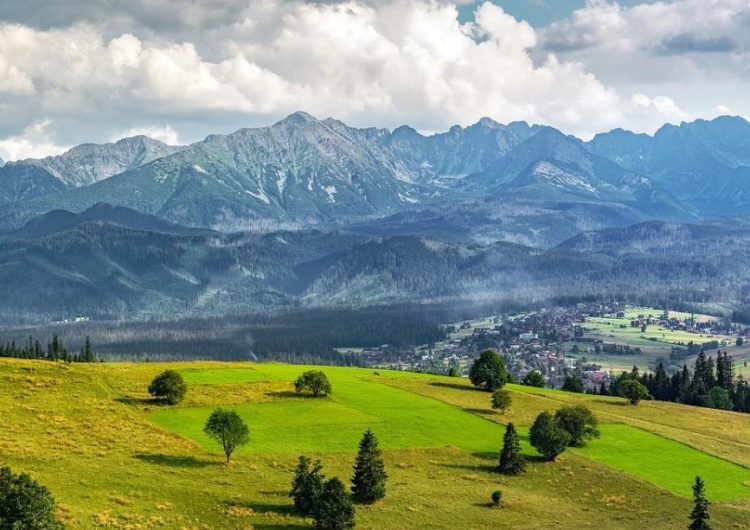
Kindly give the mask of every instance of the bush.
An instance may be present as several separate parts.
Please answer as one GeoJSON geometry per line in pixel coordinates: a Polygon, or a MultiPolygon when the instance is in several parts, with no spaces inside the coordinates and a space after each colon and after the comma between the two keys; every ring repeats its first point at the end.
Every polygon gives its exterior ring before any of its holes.
{"type": "Polygon", "coordinates": [[[55,501],[47,488],[39,484],[27,474],[14,474],[8,466],[0,468],[0,528],[11,530],[58,530],[63,528],[62,524],[55,519],[55,501]]]}
{"type": "Polygon", "coordinates": [[[306,389],[310,391],[314,397],[324,396],[331,393],[332,389],[330,382],[325,373],[319,370],[312,370],[302,373],[295,382],[295,390],[298,394],[306,389]]]}
{"type": "Polygon", "coordinates": [[[157,399],[160,399],[171,405],[176,404],[183,400],[187,390],[187,386],[181,375],[176,370],[166,370],[154,378],[148,388],[148,392],[157,399]]]}
{"type": "Polygon", "coordinates": [[[473,385],[484,389],[490,392],[503,387],[508,380],[508,373],[504,362],[494,350],[484,350],[480,355],[473,363],[469,372],[469,378],[473,385]]]}
{"type": "Polygon", "coordinates": [[[493,392],[491,400],[491,405],[493,409],[500,410],[503,414],[509,408],[512,402],[512,398],[510,394],[507,390],[502,389],[498,389],[493,392]]]}
{"type": "Polygon", "coordinates": [[[495,490],[492,494],[491,496],[492,502],[495,507],[499,507],[502,499],[502,491],[500,490],[495,490]]]}

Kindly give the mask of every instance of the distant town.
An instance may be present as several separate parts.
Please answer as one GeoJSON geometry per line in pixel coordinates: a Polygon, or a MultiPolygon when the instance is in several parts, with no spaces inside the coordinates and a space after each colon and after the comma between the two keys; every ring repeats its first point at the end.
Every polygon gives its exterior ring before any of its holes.
{"type": "Polygon", "coordinates": [[[521,381],[532,371],[541,372],[548,388],[561,388],[567,375],[574,375],[581,379],[589,392],[607,385],[626,368],[622,363],[635,357],[640,365],[653,369],[658,362],[674,369],[681,367],[689,356],[696,355],[704,348],[707,352],[720,348],[743,346],[750,329],[717,317],[634,307],[623,304],[579,304],[527,313],[497,316],[445,326],[448,336],[447,341],[415,347],[395,347],[385,344],[377,348],[358,350],[340,350],[359,354],[367,367],[465,376],[471,364],[481,351],[492,348],[503,357],[514,380],[521,381]],[[599,328],[609,326],[621,334],[602,333],[599,328]],[[616,370],[609,366],[612,358],[623,359],[616,370]],[[650,346],[638,346],[646,340],[650,346]],[[663,351],[661,358],[655,351],[663,351]]]}

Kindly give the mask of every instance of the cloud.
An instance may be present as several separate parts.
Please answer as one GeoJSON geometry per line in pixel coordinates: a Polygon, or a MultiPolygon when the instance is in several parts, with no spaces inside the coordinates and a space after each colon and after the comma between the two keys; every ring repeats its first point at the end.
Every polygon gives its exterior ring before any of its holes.
{"type": "Polygon", "coordinates": [[[738,48],[738,43],[732,38],[726,35],[710,37],[704,37],[689,33],[682,33],[663,39],[656,47],[657,53],[661,53],[666,55],[692,53],[723,53],[732,51],[738,48]]]}
{"type": "MultiPolygon", "coordinates": [[[[568,19],[539,30],[514,18],[489,1],[477,6],[472,21],[458,23],[458,3],[447,0],[219,0],[114,0],[106,3],[72,0],[51,5],[45,0],[0,4],[0,85],[0,140],[9,145],[22,140],[31,143],[12,152],[36,152],[34,137],[45,147],[107,140],[121,134],[150,131],[171,143],[195,141],[211,133],[268,124],[298,109],[323,117],[333,116],[356,126],[394,127],[406,123],[426,132],[444,130],[454,124],[467,125],[486,115],[500,121],[520,120],[548,124],[584,137],[616,126],[652,131],[664,121],[696,116],[669,82],[683,83],[731,63],[736,71],[747,72],[747,38],[737,32],[746,0],[714,0],[715,7],[705,18],[698,15],[700,0],[684,0],[625,8],[612,1],[592,0],[568,19]],[[46,123],[43,136],[28,133],[39,123],[46,123]],[[712,55],[712,61],[694,62],[694,55],[712,55]]],[[[712,113],[719,103],[749,112],[735,97],[725,95],[707,103],[712,113]]]]}
{"type": "Polygon", "coordinates": [[[0,140],[0,157],[6,161],[13,160],[19,160],[29,158],[41,158],[50,155],[54,155],[61,154],[70,148],[57,145],[50,137],[48,131],[52,124],[50,120],[45,120],[29,125],[20,135],[0,140]]]}

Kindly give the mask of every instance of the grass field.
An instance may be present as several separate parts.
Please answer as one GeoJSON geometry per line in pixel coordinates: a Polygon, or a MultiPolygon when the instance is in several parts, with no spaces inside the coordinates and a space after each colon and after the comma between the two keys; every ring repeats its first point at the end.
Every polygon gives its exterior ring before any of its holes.
{"type": "Polygon", "coordinates": [[[27,472],[50,487],[70,528],[171,529],[309,529],[311,523],[294,515],[287,495],[298,453],[322,459],[325,474],[348,482],[358,440],[365,429],[372,428],[383,445],[389,478],[387,497],[375,506],[357,509],[357,529],[487,528],[562,529],[594,528],[629,529],[648,525],[658,529],[685,528],[691,507],[690,486],[696,472],[705,476],[714,528],[750,528],[750,490],[742,483],[750,479],[750,416],[650,401],[631,408],[620,400],[509,385],[514,403],[504,416],[489,408],[489,394],[471,388],[466,380],[384,371],[379,376],[362,369],[325,368],[335,391],[329,399],[305,399],[291,395],[292,382],[306,367],[269,364],[222,364],[218,363],[65,365],[42,362],[0,360],[0,394],[4,423],[0,435],[0,462],[27,472]],[[602,438],[583,450],[568,450],[555,463],[540,463],[524,440],[522,447],[530,462],[526,476],[505,477],[493,472],[505,423],[513,420],[523,434],[540,410],[553,410],[566,403],[585,403],[604,421],[602,438]],[[207,416],[216,405],[236,409],[247,419],[252,442],[234,455],[230,466],[223,465],[223,454],[200,433],[207,416]],[[167,366],[181,371],[190,384],[187,400],[173,409],[151,404],[145,390],[150,380],[167,366]],[[499,510],[488,507],[490,493],[497,488],[504,492],[504,507],[499,510]]]}

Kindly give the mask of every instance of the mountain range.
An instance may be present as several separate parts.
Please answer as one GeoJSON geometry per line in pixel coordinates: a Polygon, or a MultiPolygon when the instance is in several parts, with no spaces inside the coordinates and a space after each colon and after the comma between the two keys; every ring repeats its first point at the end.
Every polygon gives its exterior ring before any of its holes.
{"type": "MultiPolygon", "coordinates": [[[[525,221],[535,225],[533,209],[538,205],[590,205],[609,213],[596,228],[654,219],[685,222],[745,211],[746,199],[750,197],[750,124],[741,118],[727,117],[663,127],[653,137],[614,129],[585,142],[549,127],[516,122],[504,126],[486,118],[467,128],[456,126],[444,133],[425,136],[406,126],[395,129],[353,128],[333,119],[320,120],[299,111],[269,127],[242,130],[226,135],[212,135],[190,146],[174,147],[140,136],[111,144],[79,146],[60,156],[12,162],[0,167],[0,227],[16,228],[32,217],[58,208],[78,213],[100,202],[123,206],[179,224],[221,230],[337,227],[406,212],[431,211],[455,211],[457,205],[480,202],[524,204],[530,212],[525,221]]],[[[561,237],[529,242],[543,247],[560,242],[571,232],[561,227],[561,237]]],[[[512,237],[511,231],[498,237],[504,241],[512,237]]]]}
{"type": "Polygon", "coordinates": [[[504,126],[486,118],[471,126],[428,136],[406,126],[393,130],[352,128],[334,119],[318,120],[300,111],[271,126],[212,136],[188,146],[170,146],[141,136],[101,145],[85,144],[56,157],[10,162],[0,167],[0,281],[5,287],[0,322],[31,322],[83,315],[99,318],[145,318],[166,315],[215,315],[282,310],[286,308],[505,298],[529,300],[590,295],[659,297],[668,292],[705,299],[741,301],[750,288],[750,272],[745,270],[750,228],[746,199],[750,197],[750,124],[738,117],[663,126],[653,137],[615,129],[585,142],[549,127],[516,122],[504,126]]]}

